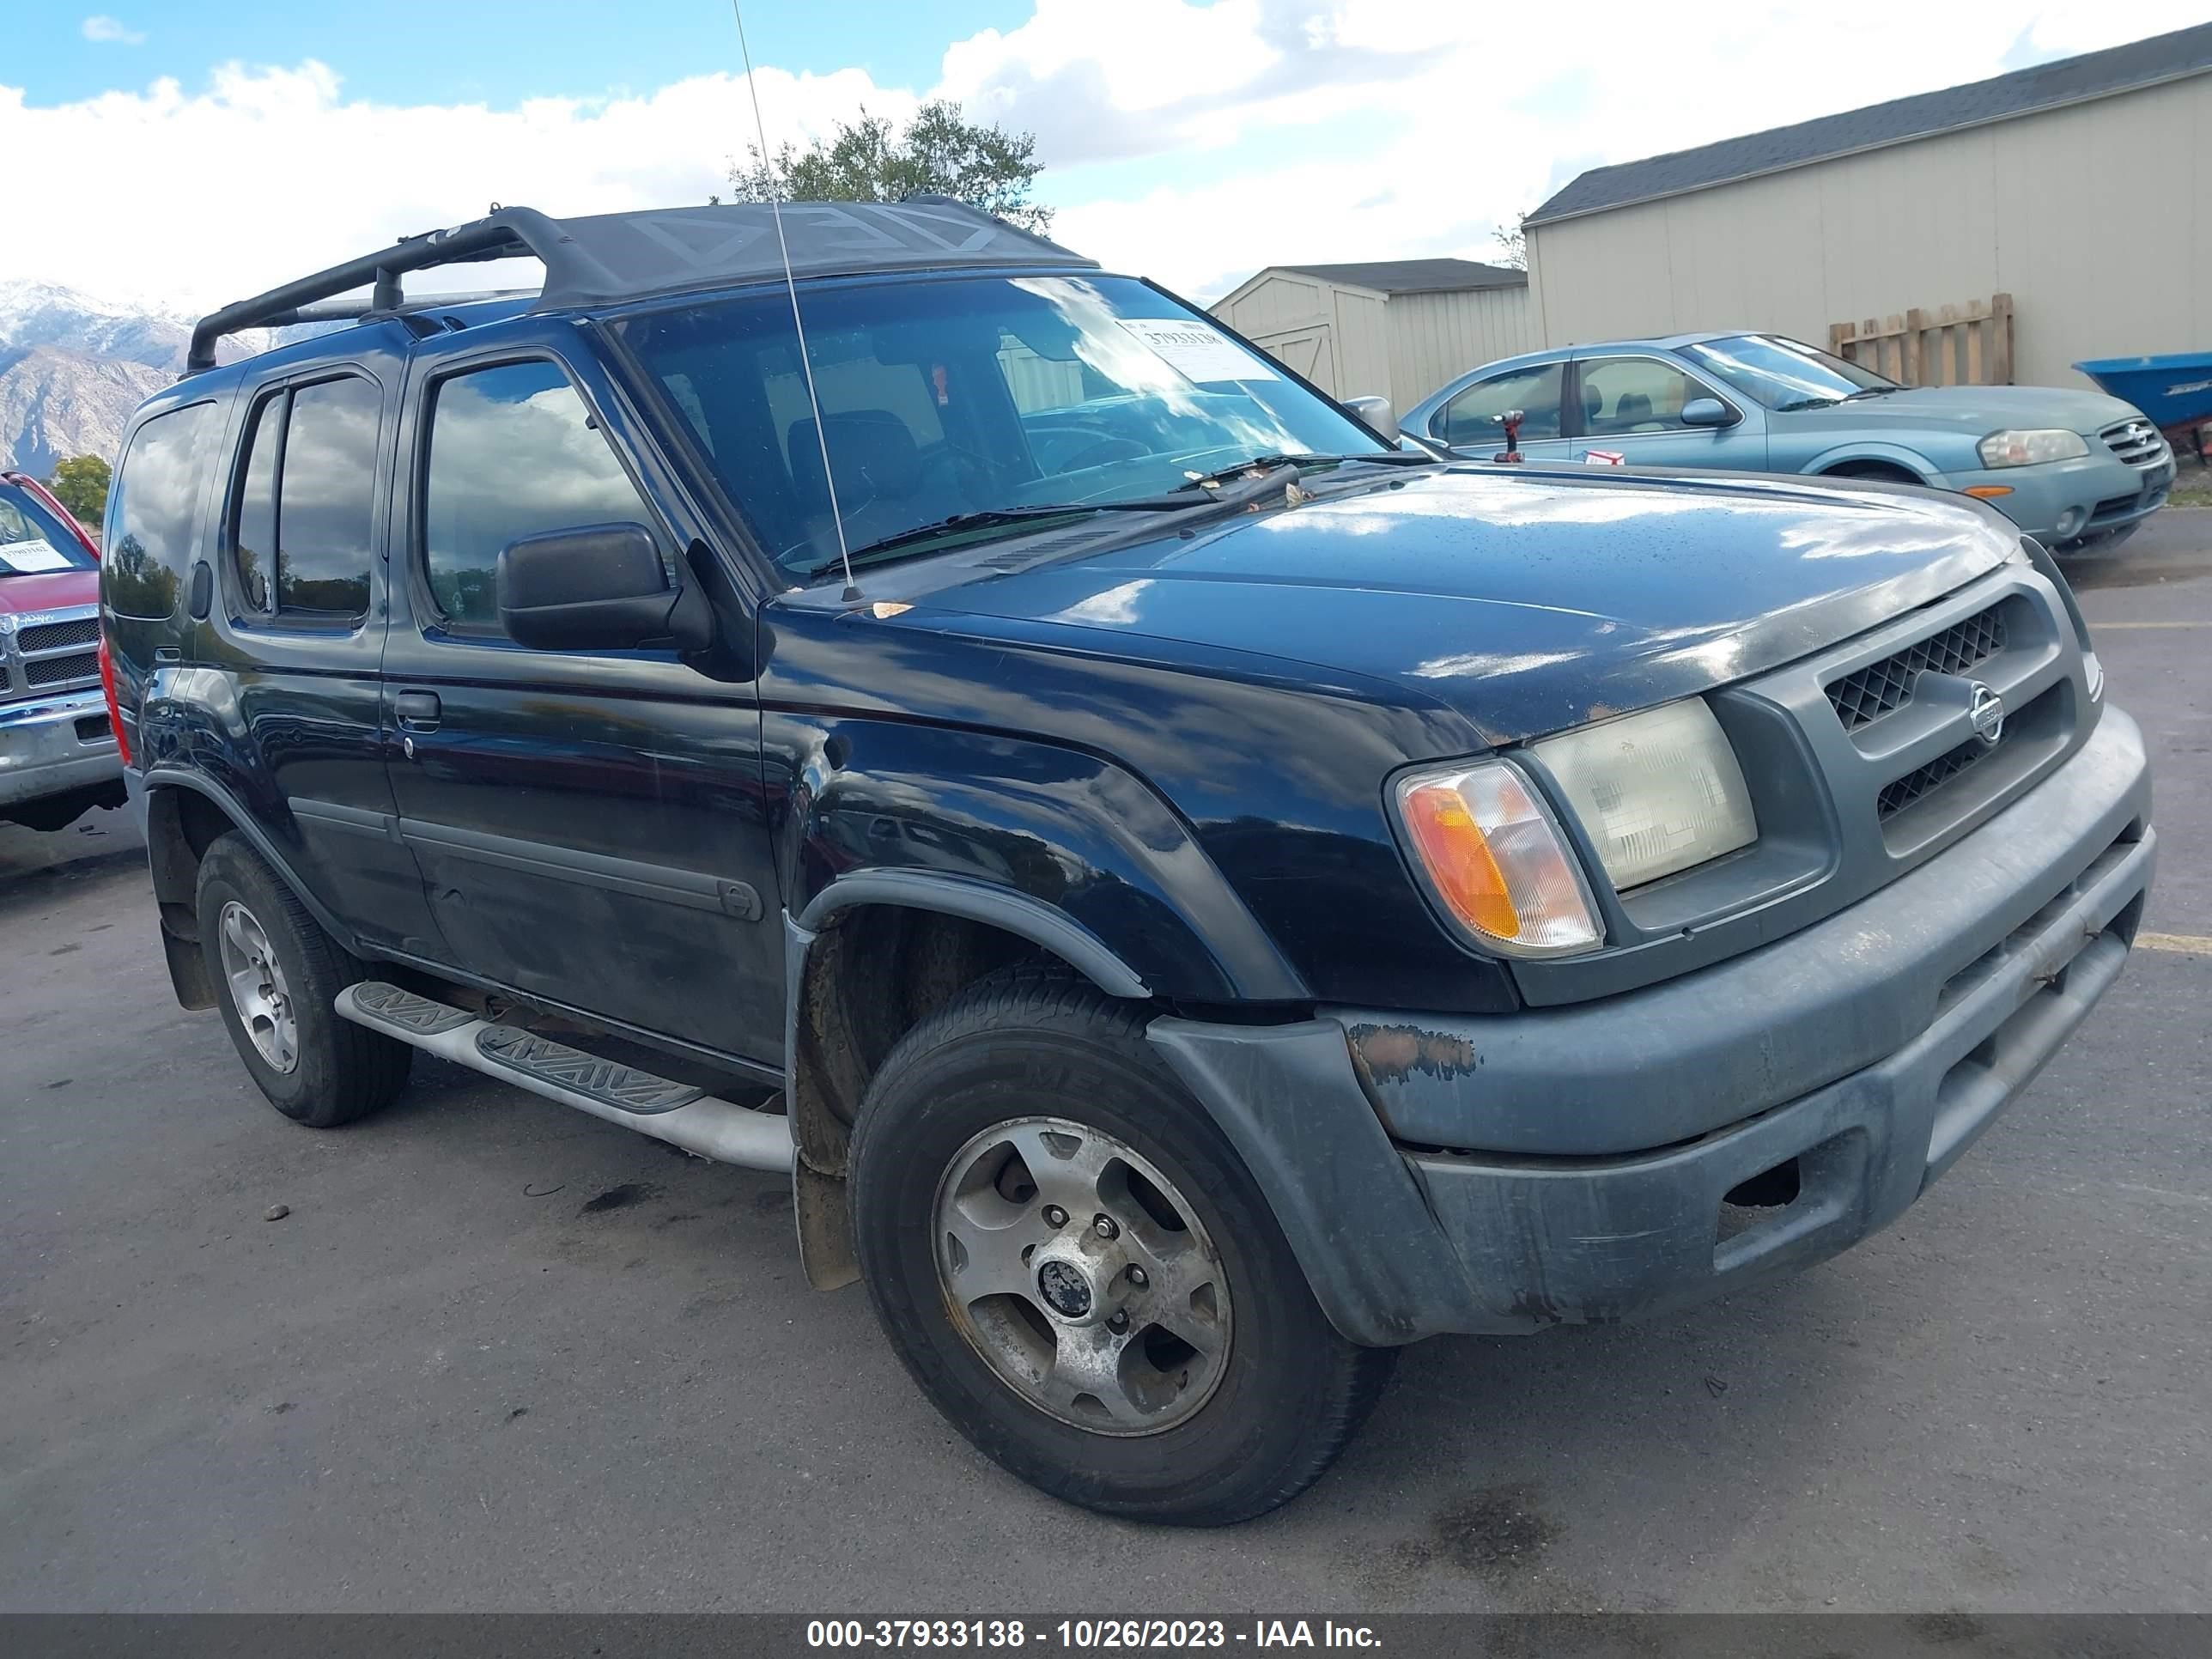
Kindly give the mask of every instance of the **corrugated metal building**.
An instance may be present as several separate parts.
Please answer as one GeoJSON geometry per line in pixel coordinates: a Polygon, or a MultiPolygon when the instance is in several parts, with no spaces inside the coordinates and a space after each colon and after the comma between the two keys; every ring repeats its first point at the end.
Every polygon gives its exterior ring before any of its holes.
{"type": "MultiPolygon", "coordinates": [[[[2085,358],[2212,347],[2205,282],[2212,268],[2212,24],[1976,82],[1691,149],[1583,173],[1527,220],[1536,334],[1547,345],[1738,325],[1776,331],[1826,346],[1831,325],[2010,294],[2015,319],[2014,379],[2023,383],[2081,385],[2069,364],[2085,358]]],[[[1470,368],[1502,351],[1465,354],[1456,367],[1470,368]]]]}
{"type": "Polygon", "coordinates": [[[1540,346],[1525,272],[1457,258],[1425,258],[1265,268],[1210,307],[1211,313],[1297,372],[1336,396],[1385,395],[1401,410],[1469,366],[1540,346]]]}

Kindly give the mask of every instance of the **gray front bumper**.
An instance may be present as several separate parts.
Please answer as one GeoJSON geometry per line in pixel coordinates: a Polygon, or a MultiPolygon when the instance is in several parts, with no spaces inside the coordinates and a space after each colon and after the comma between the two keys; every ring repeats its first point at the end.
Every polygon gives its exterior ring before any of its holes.
{"type": "Polygon", "coordinates": [[[2108,708],[2093,739],[2061,769],[1956,846],[1850,909],[1776,944],[1673,981],[1579,1008],[1484,1018],[1334,1011],[1295,1026],[1255,1029],[1162,1019],[1152,1038],[1228,1133],[1265,1188],[1322,1305],[1348,1337],[1381,1345],[1443,1331],[1498,1333],[1639,1316],[1692,1303],[1838,1252],[1899,1214],[2026,1085],[2120,972],[2156,859],[2141,734],[2124,714],[2108,708]],[[1787,1166],[1798,1182],[1795,1200],[1772,1210],[1743,1209],[1725,1201],[1744,1182],[1787,1166]]]}
{"type": "Polygon", "coordinates": [[[118,750],[111,732],[102,692],[94,690],[0,706],[0,809],[63,793],[74,789],[118,780],[122,770],[118,750]]]}

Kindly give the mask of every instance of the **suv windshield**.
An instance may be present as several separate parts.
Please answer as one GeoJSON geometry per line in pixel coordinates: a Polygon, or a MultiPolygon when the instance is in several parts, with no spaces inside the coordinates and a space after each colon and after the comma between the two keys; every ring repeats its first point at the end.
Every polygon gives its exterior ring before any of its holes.
{"type": "MultiPolygon", "coordinates": [[[[1200,315],[1131,278],[1037,276],[854,283],[802,293],[805,338],[822,414],[818,434],[802,374],[790,298],[781,289],[631,315],[618,325],[621,337],[687,422],[722,486],[780,566],[802,577],[836,560],[838,550],[822,460],[825,443],[847,541],[855,554],[927,526],[945,526],[945,538],[1015,533],[1038,507],[1093,508],[1158,496],[1202,476],[1265,454],[1390,456],[1397,453],[1200,315]],[[946,520],[1000,513],[1014,516],[989,528],[946,520]]],[[[916,537],[902,550],[924,553],[944,542],[916,537]]]]}
{"type": "Polygon", "coordinates": [[[1683,346],[1681,352],[1767,408],[1778,411],[1823,406],[1863,394],[1900,391],[1899,384],[1817,348],[1782,337],[1745,335],[1683,346]]]}
{"type": "Polygon", "coordinates": [[[97,568],[74,533],[33,495],[18,485],[0,479],[0,578],[18,574],[97,568]]]}

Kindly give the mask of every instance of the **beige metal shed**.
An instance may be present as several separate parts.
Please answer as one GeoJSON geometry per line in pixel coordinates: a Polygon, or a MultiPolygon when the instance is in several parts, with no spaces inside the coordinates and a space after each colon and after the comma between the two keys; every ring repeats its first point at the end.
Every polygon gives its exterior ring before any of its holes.
{"type": "Polygon", "coordinates": [[[1827,346],[1832,327],[2009,297],[2012,378],[2022,383],[2081,386],[2076,360],[2212,348],[2204,275],[2212,269],[2212,23],[1985,80],[1580,174],[1525,222],[1540,332],[1551,345],[1712,329],[1765,328],[1827,346]]]}
{"type": "Polygon", "coordinates": [[[1210,307],[1212,313],[1305,377],[1336,396],[1386,395],[1401,411],[1469,367],[1539,346],[1525,272],[1459,258],[1440,258],[1265,268],[1210,307]]]}

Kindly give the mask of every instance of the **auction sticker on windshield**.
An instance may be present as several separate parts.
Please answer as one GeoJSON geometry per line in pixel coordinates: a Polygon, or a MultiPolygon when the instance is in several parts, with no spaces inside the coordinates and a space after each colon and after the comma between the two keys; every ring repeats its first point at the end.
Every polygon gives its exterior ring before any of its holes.
{"type": "Polygon", "coordinates": [[[1248,353],[1215,330],[1197,322],[1174,319],[1123,318],[1115,319],[1125,329],[1193,383],[1271,380],[1279,378],[1263,361],[1248,353]]]}
{"type": "Polygon", "coordinates": [[[0,564],[15,574],[32,574],[71,568],[70,562],[61,553],[43,539],[0,544],[0,564]]]}

